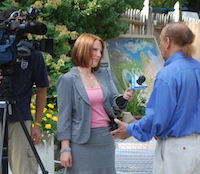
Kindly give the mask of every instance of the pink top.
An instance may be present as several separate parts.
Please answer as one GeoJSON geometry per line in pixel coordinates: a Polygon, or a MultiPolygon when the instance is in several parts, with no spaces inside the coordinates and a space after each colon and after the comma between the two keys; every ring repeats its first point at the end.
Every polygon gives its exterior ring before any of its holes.
{"type": "Polygon", "coordinates": [[[86,91],[88,95],[91,105],[92,111],[91,124],[91,128],[104,127],[108,127],[109,125],[110,120],[109,117],[106,112],[103,105],[103,95],[102,91],[100,87],[96,88],[92,88],[86,89],[86,91]]]}

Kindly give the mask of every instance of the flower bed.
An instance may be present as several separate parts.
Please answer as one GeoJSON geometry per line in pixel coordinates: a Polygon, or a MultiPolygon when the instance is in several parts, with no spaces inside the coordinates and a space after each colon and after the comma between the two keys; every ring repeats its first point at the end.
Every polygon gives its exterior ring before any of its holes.
{"type": "MultiPolygon", "coordinates": [[[[44,107],[43,114],[41,122],[41,127],[42,137],[42,141],[44,141],[48,142],[51,137],[55,135],[57,128],[57,124],[58,118],[57,113],[57,109],[55,109],[53,104],[49,103],[45,108],[44,107]]],[[[30,105],[31,111],[33,118],[33,127],[34,125],[35,119],[36,107],[33,101],[30,105]]]]}

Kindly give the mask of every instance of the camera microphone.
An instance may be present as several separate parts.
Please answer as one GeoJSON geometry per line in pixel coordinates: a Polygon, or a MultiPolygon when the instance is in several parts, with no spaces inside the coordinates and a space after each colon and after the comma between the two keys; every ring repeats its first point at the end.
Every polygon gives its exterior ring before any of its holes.
{"type": "Polygon", "coordinates": [[[47,32],[47,28],[45,24],[38,22],[27,22],[29,23],[20,24],[18,28],[19,28],[18,31],[23,33],[27,33],[39,35],[45,35],[47,32]]]}

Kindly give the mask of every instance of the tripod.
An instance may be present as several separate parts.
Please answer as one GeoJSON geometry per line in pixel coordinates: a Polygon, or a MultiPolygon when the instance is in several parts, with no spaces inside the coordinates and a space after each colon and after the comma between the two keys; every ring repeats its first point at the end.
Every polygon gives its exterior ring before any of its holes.
{"type": "Polygon", "coordinates": [[[3,109],[2,126],[2,143],[3,147],[1,147],[0,152],[0,157],[1,161],[0,166],[1,164],[0,169],[2,169],[2,174],[8,174],[8,124],[7,117],[8,115],[12,115],[12,107],[16,113],[16,114],[21,125],[28,141],[29,141],[29,143],[39,165],[43,173],[44,174],[48,174],[48,173],[45,169],[39,156],[35,147],[32,142],[31,138],[25,125],[22,119],[16,106],[16,102],[11,100],[0,100],[0,108],[3,109]]]}

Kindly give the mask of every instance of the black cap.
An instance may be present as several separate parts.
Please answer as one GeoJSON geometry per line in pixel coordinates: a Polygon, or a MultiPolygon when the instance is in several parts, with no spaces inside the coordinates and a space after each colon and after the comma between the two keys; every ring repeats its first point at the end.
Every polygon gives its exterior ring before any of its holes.
{"type": "Polygon", "coordinates": [[[0,21],[2,21],[2,22],[10,17],[10,16],[13,12],[18,10],[18,9],[14,7],[12,8],[2,12],[0,12],[0,21]]]}

